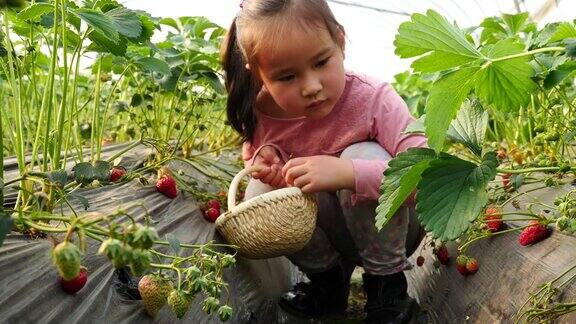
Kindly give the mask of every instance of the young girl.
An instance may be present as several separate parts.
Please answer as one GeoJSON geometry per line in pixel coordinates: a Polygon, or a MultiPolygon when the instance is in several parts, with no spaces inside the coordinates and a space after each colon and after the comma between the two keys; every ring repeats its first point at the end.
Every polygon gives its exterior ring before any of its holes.
{"type": "Polygon", "coordinates": [[[281,297],[279,306],[293,314],[312,318],[341,313],[346,309],[351,271],[356,264],[364,266],[363,283],[367,298],[367,323],[402,323],[409,320],[415,309],[415,301],[407,295],[407,282],[403,271],[409,267],[406,254],[417,245],[418,224],[410,207],[404,206],[380,232],[375,227],[375,209],[378,203],[379,189],[388,159],[411,147],[426,146],[426,139],[421,135],[407,135],[402,132],[413,120],[404,102],[388,84],[344,70],[345,30],[335,19],[325,0],[244,0],[229,30],[222,54],[228,93],[227,111],[229,122],[244,138],[243,157],[246,163],[262,166],[262,170],[253,174],[246,193],[247,198],[283,186],[296,186],[306,193],[316,194],[319,206],[318,225],[309,244],[296,254],[287,256],[311,281],[307,283],[300,283],[281,297]]]}

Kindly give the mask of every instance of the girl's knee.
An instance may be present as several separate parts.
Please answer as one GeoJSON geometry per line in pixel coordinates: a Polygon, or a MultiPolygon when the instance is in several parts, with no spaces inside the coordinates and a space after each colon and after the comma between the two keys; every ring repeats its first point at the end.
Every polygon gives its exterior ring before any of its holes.
{"type": "Polygon", "coordinates": [[[392,159],[390,153],[385,150],[379,143],[375,142],[359,142],[349,146],[341,153],[340,157],[343,158],[352,159],[357,158],[369,160],[383,160],[387,161],[392,159]]]}
{"type": "Polygon", "coordinates": [[[245,193],[244,200],[247,200],[257,196],[271,191],[275,189],[271,186],[260,181],[261,180],[254,179],[250,179],[246,188],[245,193]]]}

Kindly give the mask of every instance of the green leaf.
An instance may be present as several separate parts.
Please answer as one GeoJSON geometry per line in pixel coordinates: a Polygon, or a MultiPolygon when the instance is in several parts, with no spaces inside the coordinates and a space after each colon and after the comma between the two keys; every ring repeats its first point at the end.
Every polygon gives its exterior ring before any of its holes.
{"type": "Polygon", "coordinates": [[[566,79],[574,74],[576,70],[576,62],[570,61],[558,66],[555,70],[550,71],[544,80],[544,88],[548,90],[559,84],[566,79]]]}
{"type": "Polygon", "coordinates": [[[433,149],[421,148],[409,148],[408,150],[399,154],[388,163],[388,168],[384,173],[384,177],[380,189],[381,195],[379,199],[379,204],[376,210],[376,227],[380,230],[390,219],[410,194],[413,192],[421,177],[421,173],[428,167],[429,163],[437,157],[433,149]]]}
{"type": "Polygon", "coordinates": [[[139,106],[143,102],[143,98],[141,94],[137,93],[135,93],[132,97],[131,99],[130,106],[133,107],[139,106]]]}
{"type": "Polygon", "coordinates": [[[548,39],[548,43],[558,42],[567,38],[576,38],[576,27],[572,24],[568,22],[561,22],[557,27],[553,35],[548,39]]]}
{"type": "Polygon", "coordinates": [[[203,73],[202,75],[203,77],[217,93],[221,94],[225,94],[226,92],[225,88],[217,74],[213,72],[209,72],[207,73],[203,73]]]}
{"type": "Polygon", "coordinates": [[[181,251],[181,246],[180,242],[177,237],[174,234],[170,233],[165,235],[165,238],[169,243],[171,249],[174,253],[175,255],[179,255],[180,249],[181,251]]]}
{"type": "Polygon", "coordinates": [[[448,132],[448,136],[451,141],[457,142],[462,144],[469,148],[473,153],[479,157],[482,157],[482,149],[489,118],[488,112],[483,109],[478,102],[467,100],[458,112],[455,120],[451,124],[448,132]]]}
{"type": "Polygon", "coordinates": [[[410,66],[416,71],[427,73],[436,72],[445,70],[465,64],[471,61],[469,58],[465,56],[455,55],[450,53],[437,51],[422,57],[413,62],[410,66]]]}
{"type": "Polygon", "coordinates": [[[510,14],[503,14],[502,17],[508,27],[509,27],[511,36],[512,35],[514,35],[518,33],[523,30],[523,28],[529,17],[529,13],[525,12],[517,14],[512,15],[510,14]]]}
{"type": "Polygon", "coordinates": [[[34,3],[20,11],[17,16],[19,19],[31,21],[39,21],[40,17],[46,14],[54,11],[54,5],[47,3],[40,3],[36,2],[38,3],[34,3]]]}
{"type": "MultiPolygon", "coordinates": [[[[446,136],[449,141],[462,144],[469,148],[477,156],[481,157],[484,138],[488,123],[489,117],[488,112],[482,109],[479,103],[475,101],[470,101],[466,100],[458,112],[456,117],[451,123],[447,131],[446,136]]],[[[423,115],[412,123],[405,129],[404,133],[425,133],[425,126],[426,115],[423,115]]]]}
{"type": "MultiPolygon", "coordinates": [[[[504,111],[508,111],[515,110],[524,105],[528,102],[531,92],[536,86],[531,77],[535,74],[529,62],[530,58],[526,56],[488,63],[480,70],[476,87],[476,94],[484,101],[489,104],[493,104],[497,108],[504,111]]],[[[496,59],[515,54],[522,53],[524,49],[524,45],[518,42],[515,39],[511,38],[500,41],[488,49],[487,56],[492,59],[496,59]]]]}
{"type": "Polygon", "coordinates": [[[394,43],[396,47],[395,53],[402,58],[406,58],[418,56],[426,53],[433,52],[429,58],[422,58],[414,63],[413,66],[416,70],[437,71],[440,65],[446,68],[458,66],[464,63],[474,61],[481,58],[481,54],[466,38],[466,33],[456,26],[450,23],[442,16],[432,10],[428,10],[426,15],[420,14],[414,14],[409,22],[402,23],[399,28],[394,43]],[[440,57],[446,57],[446,61],[441,64],[436,61],[440,57]]]}
{"type": "Polygon", "coordinates": [[[142,25],[139,16],[133,11],[129,9],[121,7],[116,8],[106,12],[105,15],[109,17],[114,25],[117,31],[121,34],[127,37],[131,38],[135,38],[139,37],[142,31],[142,25]]]}
{"type": "Polygon", "coordinates": [[[576,59],[576,39],[570,39],[565,41],[566,45],[566,54],[567,56],[573,58],[571,59],[576,59]]]}
{"type": "Polygon", "coordinates": [[[428,144],[438,152],[441,150],[444,144],[448,127],[456,115],[459,108],[473,87],[479,67],[468,67],[447,74],[443,76],[433,85],[428,98],[426,106],[426,113],[427,117],[425,121],[426,130],[426,134],[428,138],[428,144]]]}
{"type": "Polygon", "coordinates": [[[92,9],[82,8],[77,9],[69,9],[70,13],[76,16],[87,23],[90,27],[106,38],[114,43],[118,43],[120,39],[119,38],[119,34],[117,30],[115,25],[111,19],[103,13],[99,11],[92,9]]]}
{"type": "Polygon", "coordinates": [[[11,231],[13,224],[12,218],[8,215],[7,215],[3,209],[0,209],[0,246],[2,246],[3,242],[7,234],[11,231]]]}
{"type": "Polygon", "coordinates": [[[416,209],[420,221],[428,232],[432,232],[433,236],[443,241],[453,240],[461,236],[468,228],[471,222],[476,219],[482,209],[486,205],[488,198],[486,187],[490,181],[494,179],[498,163],[495,152],[490,152],[485,155],[483,162],[479,165],[463,160],[448,154],[442,153],[439,158],[430,162],[429,166],[422,174],[422,178],[417,186],[419,190],[416,197],[416,209]]]}
{"type": "Polygon", "coordinates": [[[93,166],[88,162],[80,162],[73,167],[72,170],[74,174],[74,178],[77,183],[83,184],[87,184],[91,182],[93,178],[93,166]]]}
{"type": "Polygon", "coordinates": [[[99,160],[95,162],[93,169],[93,179],[95,179],[101,181],[106,181],[110,178],[109,177],[110,170],[112,166],[110,162],[101,160],[99,160]]]}
{"type": "Polygon", "coordinates": [[[171,73],[170,68],[166,62],[157,58],[151,57],[145,57],[137,60],[135,63],[147,71],[160,73],[164,75],[170,75],[171,73]]]}
{"type": "Polygon", "coordinates": [[[61,188],[62,188],[67,184],[68,180],[68,176],[65,170],[56,170],[48,173],[47,175],[50,181],[51,182],[61,188]]]}
{"type": "Polygon", "coordinates": [[[181,32],[180,28],[176,20],[172,18],[161,18],[159,22],[160,24],[169,26],[175,29],[179,32],[181,32]]]}
{"type": "Polygon", "coordinates": [[[104,53],[111,53],[118,56],[123,56],[126,54],[127,46],[127,40],[124,36],[120,36],[118,42],[113,42],[103,35],[94,30],[89,33],[88,37],[93,43],[87,47],[86,51],[94,51],[104,53]]]}

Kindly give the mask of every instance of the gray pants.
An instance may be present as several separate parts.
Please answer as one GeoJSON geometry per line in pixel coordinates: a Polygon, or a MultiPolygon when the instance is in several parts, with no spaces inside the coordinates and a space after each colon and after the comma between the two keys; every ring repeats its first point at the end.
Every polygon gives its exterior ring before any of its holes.
{"type": "MultiPolygon", "coordinates": [[[[346,190],[341,190],[337,192],[324,192],[316,194],[319,209],[317,226],[309,243],[301,250],[287,257],[305,273],[315,273],[327,270],[344,260],[362,266],[367,273],[379,275],[386,275],[399,272],[411,267],[407,259],[417,246],[421,238],[419,225],[413,208],[406,206],[402,206],[382,230],[378,231],[375,226],[375,211],[378,201],[362,201],[353,206],[351,200],[352,191],[346,190]]],[[[379,144],[372,142],[362,142],[350,146],[341,154],[341,158],[356,158],[370,160],[390,160],[391,156],[379,144]]],[[[251,179],[245,193],[246,200],[274,189],[258,180],[251,179]]]]}

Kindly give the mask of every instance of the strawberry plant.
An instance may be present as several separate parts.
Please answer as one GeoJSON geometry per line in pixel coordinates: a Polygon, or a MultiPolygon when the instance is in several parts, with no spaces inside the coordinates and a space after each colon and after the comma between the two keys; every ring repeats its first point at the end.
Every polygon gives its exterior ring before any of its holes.
{"type": "MultiPolygon", "coordinates": [[[[517,170],[499,169],[500,162],[495,151],[487,150],[484,143],[488,127],[489,113],[484,107],[490,107],[490,111],[515,111],[528,103],[531,95],[540,85],[532,79],[533,71],[530,60],[543,53],[552,53],[560,57],[569,58],[567,35],[557,29],[552,37],[544,37],[538,42],[532,42],[529,49],[518,37],[497,33],[485,28],[485,34],[478,43],[466,32],[430,9],[426,14],[414,14],[411,21],[401,24],[395,42],[397,55],[404,58],[413,57],[417,58],[412,64],[412,70],[422,73],[439,73],[439,77],[433,82],[426,102],[425,115],[414,124],[408,127],[407,132],[426,132],[430,148],[412,148],[391,160],[382,183],[380,204],[377,209],[376,226],[381,228],[410,194],[417,188],[416,207],[420,221],[432,235],[444,241],[456,239],[463,235],[488,202],[488,186],[498,173],[513,174],[560,171],[561,167],[540,167],[517,170]],[[466,147],[465,160],[458,154],[445,153],[447,141],[466,147]]],[[[517,22],[523,27],[524,15],[506,17],[517,22]]],[[[568,28],[574,29],[574,25],[562,25],[568,28]]],[[[531,25],[522,30],[531,30],[531,25]]],[[[573,170],[569,166],[563,170],[573,170]]]]}

